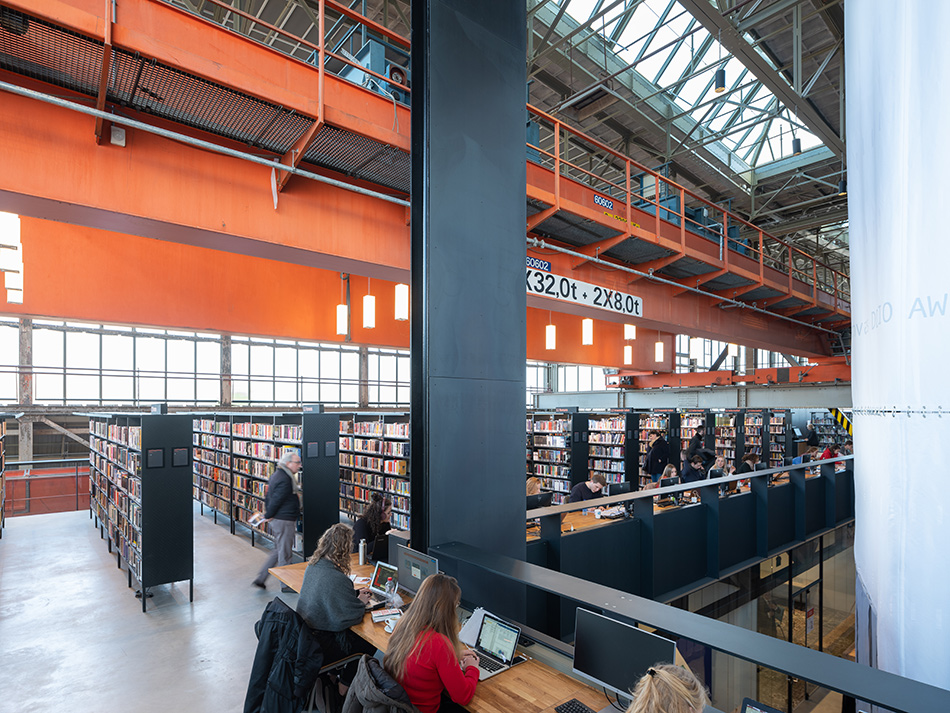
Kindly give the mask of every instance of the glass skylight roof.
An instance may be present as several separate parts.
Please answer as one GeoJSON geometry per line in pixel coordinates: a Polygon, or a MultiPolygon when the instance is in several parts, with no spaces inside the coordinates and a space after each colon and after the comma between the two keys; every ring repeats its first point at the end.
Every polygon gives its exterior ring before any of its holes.
{"type": "MultiPolygon", "coordinates": [[[[590,28],[611,42],[616,54],[626,63],[634,64],[633,69],[654,85],[701,126],[717,135],[714,139],[707,137],[701,141],[717,140],[747,166],[756,167],[792,155],[792,138],[800,138],[803,151],[821,146],[821,141],[802,126],[795,116],[795,107],[787,108],[737,60],[721,47],[718,41],[675,0],[558,0],[559,6],[567,5],[566,13],[583,25],[594,18],[590,28]],[[727,91],[717,95],[713,87],[715,70],[725,67],[727,91]]],[[[699,139],[694,135],[680,151],[689,150],[699,139]]]]}

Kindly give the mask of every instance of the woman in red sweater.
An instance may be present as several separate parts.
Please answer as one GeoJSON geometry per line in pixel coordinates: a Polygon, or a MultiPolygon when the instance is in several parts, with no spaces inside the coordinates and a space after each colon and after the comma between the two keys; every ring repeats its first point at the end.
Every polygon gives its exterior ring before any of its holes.
{"type": "Polygon", "coordinates": [[[456,611],[460,601],[460,589],[455,578],[441,574],[434,574],[425,579],[411,605],[395,626],[384,661],[384,667],[404,688],[413,704],[423,713],[443,713],[458,708],[442,698],[443,691],[454,704],[467,705],[473,697],[479,678],[476,654],[461,645],[458,638],[459,626],[456,611]]]}

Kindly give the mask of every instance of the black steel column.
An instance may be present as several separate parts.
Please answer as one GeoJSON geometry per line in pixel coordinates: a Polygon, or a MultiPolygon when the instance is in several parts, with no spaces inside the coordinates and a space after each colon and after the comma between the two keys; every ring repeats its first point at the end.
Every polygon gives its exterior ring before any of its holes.
{"type": "Polygon", "coordinates": [[[525,557],[523,468],[525,408],[525,187],[526,181],[525,112],[526,4],[460,0],[420,0],[412,4],[412,311],[411,540],[416,549],[456,540],[520,559],[525,557]]]}

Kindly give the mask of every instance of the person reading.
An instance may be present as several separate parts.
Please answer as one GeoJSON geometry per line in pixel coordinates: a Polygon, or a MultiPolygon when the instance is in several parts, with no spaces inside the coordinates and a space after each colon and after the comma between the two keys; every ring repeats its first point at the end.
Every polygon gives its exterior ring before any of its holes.
{"type": "Polygon", "coordinates": [[[424,580],[415,598],[404,615],[398,620],[394,628],[383,663],[385,670],[402,685],[412,703],[423,713],[449,713],[460,710],[473,699],[479,679],[478,659],[474,652],[462,646],[458,638],[459,626],[456,611],[460,603],[461,590],[455,578],[442,574],[432,574],[424,580]]]}
{"type": "Polygon", "coordinates": [[[606,478],[600,473],[595,472],[590,474],[589,480],[578,484],[573,487],[570,493],[570,503],[576,503],[599,498],[603,495],[602,491],[606,486],[606,478]]]}

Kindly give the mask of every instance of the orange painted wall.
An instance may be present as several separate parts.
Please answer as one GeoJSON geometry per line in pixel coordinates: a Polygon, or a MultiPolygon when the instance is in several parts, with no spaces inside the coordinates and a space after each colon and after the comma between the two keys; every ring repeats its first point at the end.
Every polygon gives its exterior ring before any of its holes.
{"type": "MultiPolygon", "coordinates": [[[[344,340],[335,334],[335,308],[342,298],[340,273],[302,266],[37,219],[21,218],[21,236],[24,252],[25,276],[24,303],[20,309],[7,304],[7,313],[90,321],[157,326],[335,342],[344,340]]],[[[351,327],[353,343],[408,347],[410,323],[393,320],[394,283],[372,279],[372,293],[377,296],[377,329],[362,329],[362,297],[367,291],[367,278],[353,275],[350,280],[351,300],[356,321],[351,327]]]]}

